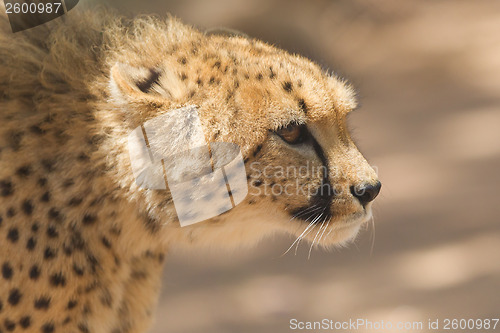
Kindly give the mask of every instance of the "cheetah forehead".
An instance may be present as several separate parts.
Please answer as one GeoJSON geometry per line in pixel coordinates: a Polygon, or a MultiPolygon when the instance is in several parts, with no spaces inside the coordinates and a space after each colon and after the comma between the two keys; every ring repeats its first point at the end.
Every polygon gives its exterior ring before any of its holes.
{"type": "Polygon", "coordinates": [[[279,127],[293,120],[301,122],[323,120],[330,117],[334,122],[339,115],[343,115],[356,107],[355,94],[351,86],[331,73],[327,73],[312,61],[301,56],[292,54],[271,45],[245,36],[206,34],[182,23],[171,17],[163,27],[158,21],[142,22],[140,35],[126,41],[128,49],[132,49],[135,57],[128,52],[123,60],[119,55],[112,60],[148,68],[161,67],[161,75],[154,90],[176,98],[186,104],[198,104],[204,96],[217,101],[218,112],[233,115],[235,110],[243,110],[251,113],[253,118],[258,117],[266,119],[268,127],[279,127]],[[167,30],[165,34],[157,33],[158,29],[167,30]]]}
{"type": "Polygon", "coordinates": [[[165,112],[188,106],[196,106],[208,141],[228,141],[239,145],[244,155],[248,155],[267,138],[269,132],[294,123],[314,123],[324,126],[342,125],[344,115],[356,106],[355,95],[351,86],[335,75],[325,71],[311,60],[285,51],[261,41],[244,36],[205,34],[174,19],[164,21],[152,19],[140,22],[140,29],[126,39],[115,41],[117,52],[109,57],[112,100],[124,102],[121,106],[136,108],[136,112],[129,112],[127,116],[134,129],[141,123],[158,115],[158,110],[165,112]]]}

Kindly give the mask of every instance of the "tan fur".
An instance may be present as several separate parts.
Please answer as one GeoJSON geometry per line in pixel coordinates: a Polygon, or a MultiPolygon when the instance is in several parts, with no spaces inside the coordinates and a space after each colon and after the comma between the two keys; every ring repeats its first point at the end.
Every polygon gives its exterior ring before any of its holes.
{"type": "MultiPolygon", "coordinates": [[[[164,255],[171,246],[208,247],[237,247],[250,245],[279,230],[299,236],[309,224],[292,218],[289,211],[307,204],[311,198],[303,195],[255,195],[251,192],[268,184],[286,184],[292,181],[285,176],[257,177],[255,171],[264,166],[321,165],[321,159],[308,147],[290,147],[272,132],[292,122],[306,123],[327,157],[329,169],[336,171],[329,181],[345,188],[363,182],[374,183],[377,177],[349,138],[345,123],[346,114],[356,106],[352,89],[336,77],[326,74],[311,61],[250,38],[206,35],[173,19],[140,18],[127,20],[103,11],[86,12],[75,9],[66,16],[64,23],[60,20],[17,34],[10,33],[6,17],[0,18],[0,269],[0,331],[67,332],[143,332],[147,330],[157,297],[164,255]],[[207,141],[233,142],[241,147],[249,177],[250,193],[242,204],[221,216],[180,229],[169,191],[139,190],[132,175],[127,148],[127,136],[133,129],[155,116],[186,105],[198,106],[207,141]],[[150,73],[150,68],[161,73],[158,83],[145,93],[135,85],[150,73]]],[[[316,242],[326,246],[342,243],[352,238],[371,213],[369,205],[364,210],[347,190],[332,201],[332,215],[322,232],[328,234],[316,242]]],[[[322,177],[310,177],[299,182],[319,186],[322,177]]],[[[318,235],[316,230],[305,238],[313,241],[318,235]]]]}

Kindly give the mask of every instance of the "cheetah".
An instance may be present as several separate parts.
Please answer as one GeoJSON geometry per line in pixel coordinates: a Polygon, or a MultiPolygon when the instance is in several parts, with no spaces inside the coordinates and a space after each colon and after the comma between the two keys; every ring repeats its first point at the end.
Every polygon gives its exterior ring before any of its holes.
{"type": "Polygon", "coordinates": [[[357,106],[352,86],[307,59],[245,36],[203,33],[172,18],[144,17],[127,19],[106,10],[74,9],[66,17],[17,34],[11,33],[5,15],[0,21],[0,332],[79,332],[105,333],[146,332],[150,324],[158,297],[163,264],[168,250],[175,247],[231,249],[252,246],[266,236],[281,231],[326,247],[343,244],[354,238],[360,228],[371,216],[371,205],[381,186],[376,174],[352,142],[346,123],[347,114],[357,106]],[[244,201],[225,213],[186,227],[180,227],[170,191],[139,188],[132,173],[127,138],[131,131],[153,117],[187,106],[196,106],[207,142],[231,142],[241,148],[249,191],[244,201]],[[301,167],[317,171],[299,175],[289,173],[290,169],[301,167]],[[303,186],[316,191],[303,191],[303,186]]]}

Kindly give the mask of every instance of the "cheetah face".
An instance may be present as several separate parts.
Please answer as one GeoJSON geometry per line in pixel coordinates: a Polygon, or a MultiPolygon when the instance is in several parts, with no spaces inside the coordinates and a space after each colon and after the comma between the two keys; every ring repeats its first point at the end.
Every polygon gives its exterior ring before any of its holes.
{"type": "Polygon", "coordinates": [[[127,129],[131,130],[147,120],[174,109],[189,106],[197,107],[207,142],[229,142],[239,145],[243,156],[248,180],[248,194],[241,204],[224,213],[197,224],[182,228],[175,222],[175,212],[167,204],[170,200],[168,191],[140,190],[131,185],[131,190],[140,192],[148,214],[163,225],[165,239],[183,239],[181,243],[212,246],[217,243],[238,246],[249,244],[277,231],[282,231],[324,246],[344,243],[354,237],[362,224],[371,218],[371,206],[381,187],[376,174],[353,143],[346,125],[347,114],[356,106],[352,89],[336,77],[326,73],[309,60],[285,52],[258,41],[237,37],[209,36],[190,30],[194,39],[187,43],[179,42],[156,59],[140,59],[138,64],[127,64],[119,58],[111,69],[111,102],[124,110],[127,129]]]}

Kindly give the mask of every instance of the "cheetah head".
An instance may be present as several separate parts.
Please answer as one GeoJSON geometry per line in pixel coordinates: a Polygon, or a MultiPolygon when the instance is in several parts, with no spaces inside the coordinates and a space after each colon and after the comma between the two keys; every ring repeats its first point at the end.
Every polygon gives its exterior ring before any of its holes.
{"type": "Polygon", "coordinates": [[[189,245],[230,247],[253,244],[264,236],[279,232],[285,232],[324,246],[341,244],[353,239],[363,224],[372,217],[371,206],[381,187],[376,174],[359,151],[350,136],[346,123],[347,114],[357,106],[351,87],[333,75],[326,73],[310,60],[291,54],[259,41],[243,37],[233,36],[207,35],[173,20],[163,26],[157,23],[142,28],[142,34],[129,39],[110,62],[110,103],[120,110],[125,134],[150,119],[186,106],[196,107],[207,142],[229,142],[238,145],[241,150],[247,175],[248,193],[243,201],[230,210],[199,223],[180,228],[169,190],[139,189],[131,176],[129,158],[123,158],[119,167],[128,172],[120,177],[120,183],[129,187],[134,199],[149,218],[157,223],[166,242],[189,245]],[[164,29],[164,34],[158,33],[158,29],[164,29]]]}

